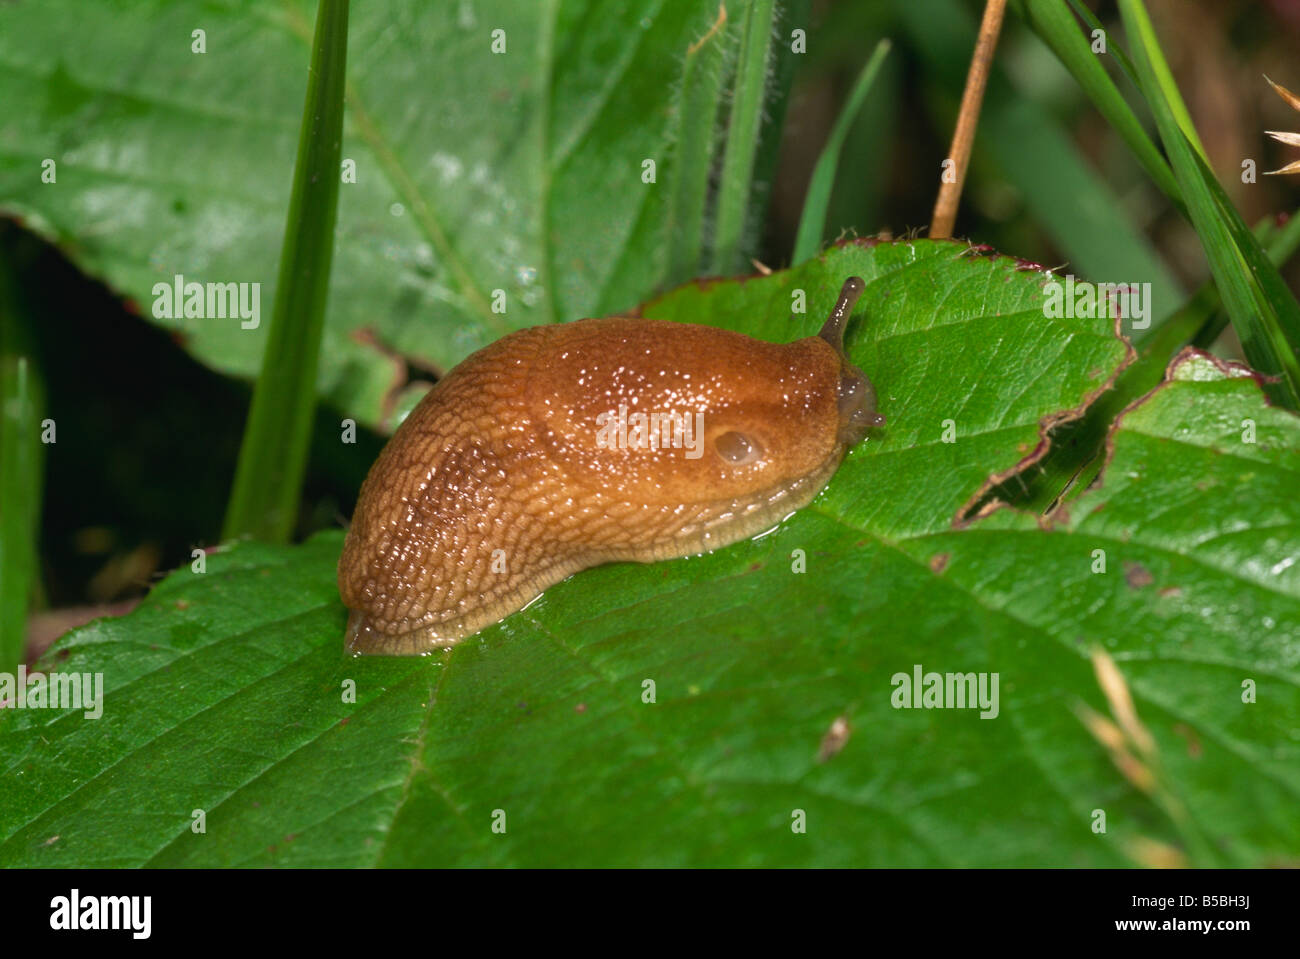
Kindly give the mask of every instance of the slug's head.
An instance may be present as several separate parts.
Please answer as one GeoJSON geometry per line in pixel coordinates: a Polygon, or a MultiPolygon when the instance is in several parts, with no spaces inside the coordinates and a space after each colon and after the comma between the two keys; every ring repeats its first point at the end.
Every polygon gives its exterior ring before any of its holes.
{"type": "Polygon", "coordinates": [[[531,418],[539,427],[539,448],[546,449],[545,462],[631,503],[675,504],[686,512],[707,501],[721,510],[742,511],[759,502],[792,503],[798,490],[819,489],[834,471],[848,446],[862,439],[867,429],[885,422],[875,409],[876,395],[867,378],[849,362],[842,345],[845,324],[865,284],[857,277],[848,280],[822,334],[783,344],[766,342],[714,327],[636,319],[592,320],[564,332],[564,339],[538,357],[524,394],[535,404],[531,418]]]}
{"type": "Polygon", "coordinates": [[[843,340],[846,327],[854,306],[866,287],[861,277],[854,276],[845,280],[836,304],[818,336],[833,349],[839,361],[839,376],[836,390],[837,404],[840,420],[839,439],[843,445],[850,446],[860,441],[870,427],[884,426],[885,418],[876,410],[877,400],[874,388],[863,372],[851,363],[844,349],[843,340]]]}

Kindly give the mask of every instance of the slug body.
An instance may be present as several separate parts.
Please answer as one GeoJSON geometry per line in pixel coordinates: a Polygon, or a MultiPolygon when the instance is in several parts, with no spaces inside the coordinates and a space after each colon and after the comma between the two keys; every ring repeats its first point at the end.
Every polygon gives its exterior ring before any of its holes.
{"type": "Polygon", "coordinates": [[[516,331],[472,355],[441,379],[404,421],[376,460],[363,485],[337,571],[341,597],[351,613],[345,642],[354,653],[418,655],[452,644],[519,609],[549,587],[581,569],[612,561],[650,562],[710,550],[758,534],[811,501],[834,473],[847,448],[885,420],[875,412],[875,390],[842,350],[843,331],[864,281],[852,277],[820,335],[778,345],[708,326],[628,318],[593,319],[516,331]]]}

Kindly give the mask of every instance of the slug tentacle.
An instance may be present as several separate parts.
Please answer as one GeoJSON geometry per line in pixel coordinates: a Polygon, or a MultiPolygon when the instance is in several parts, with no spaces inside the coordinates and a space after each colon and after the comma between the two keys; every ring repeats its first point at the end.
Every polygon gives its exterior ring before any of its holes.
{"type": "Polygon", "coordinates": [[[844,346],[844,337],[850,315],[865,289],[865,283],[860,277],[852,276],[844,282],[838,300],[818,336],[829,344],[840,357],[842,365],[837,391],[838,403],[841,417],[840,440],[848,447],[861,440],[869,428],[883,426],[886,419],[876,411],[877,397],[872,383],[849,359],[844,346]]]}
{"type": "Polygon", "coordinates": [[[612,561],[649,562],[706,551],[761,533],[812,500],[835,472],[847,448],[883,422],[870,381],[849,362],[843,346],[844,328],[865,284],[851,277],[820,335],[785,344],[768,343],[714,327],[627,318],[594,319],[515,332],[467,358],[430,390],[381,453],[364,483],[339,564],[339,593],[350,611],[346,647],[356,653],[419,654],[452,644],[517,610],[577,570],[612,561]]]}
{"type": "Polygon", "coordinates": [[[865,289],[865,283],[860,277],[852,276],[844,282],[838,299],[828,318],[818,335],[838,352],[843,353],[843,340],[848,321],[854,307],[865,289]]]}

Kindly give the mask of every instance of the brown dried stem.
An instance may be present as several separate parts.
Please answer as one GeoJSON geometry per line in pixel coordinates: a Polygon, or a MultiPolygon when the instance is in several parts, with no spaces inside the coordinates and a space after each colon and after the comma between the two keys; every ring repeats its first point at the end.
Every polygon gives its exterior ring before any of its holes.
{"type": "Polygon", "coordinates": [[[986,6],[968,76],[950,153],[955,174],[951,181],[944,177],[935,205],[930,232],[931,238],[946,239],[951,238],[985,89],[1006,7],[1006,0],[987,0],[986,6]]]}

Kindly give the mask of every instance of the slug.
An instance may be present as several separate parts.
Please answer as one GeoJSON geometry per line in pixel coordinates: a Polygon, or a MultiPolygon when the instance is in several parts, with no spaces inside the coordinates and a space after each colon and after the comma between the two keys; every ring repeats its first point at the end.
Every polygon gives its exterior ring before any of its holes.
{"type": "Polygon", "coordinates": [[[422,655],[453,644],[525,606],[547,588],[581,569],[613,561],[651,562],[707,551],[759,534],[811,501],[834,473],[847,449],[883,422],[870,380],[851,364],[843,348],[844,329],[865,283],[851,276],[819,335],[779,345],[709,326],[631,318],[589,319],[516,331],[470,356],[437,382],[386,444],[364,481],[338,566],[339,594],[350,612],[345,645],[355,654],[422,655]]]}

